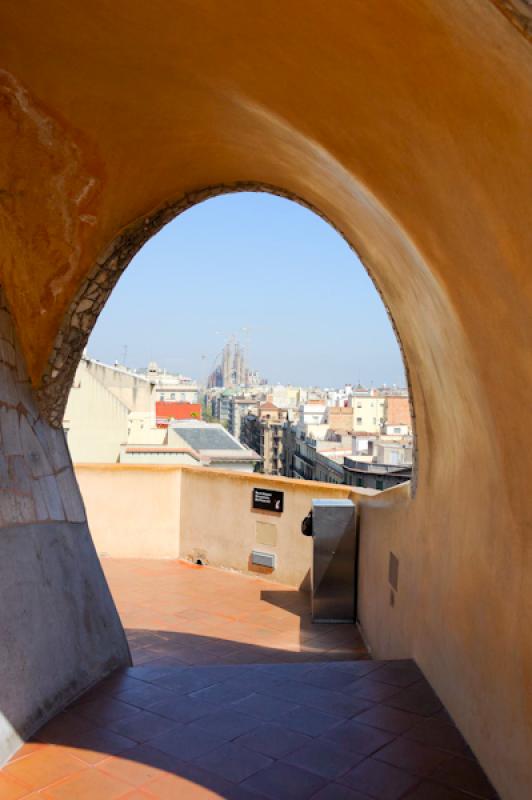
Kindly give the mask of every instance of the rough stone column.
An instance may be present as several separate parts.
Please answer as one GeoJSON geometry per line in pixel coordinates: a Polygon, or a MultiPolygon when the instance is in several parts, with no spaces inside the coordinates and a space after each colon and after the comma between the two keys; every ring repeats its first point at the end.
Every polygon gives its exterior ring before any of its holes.
{"type": "Polygon", "coordinates": [[[82,692],[119,666],[130,663],[127,641],[91,539],[82,502],[63,431],[49,426],[39,415],[11,320],[0,286],[0,765],[42,724],[82,692]]]}

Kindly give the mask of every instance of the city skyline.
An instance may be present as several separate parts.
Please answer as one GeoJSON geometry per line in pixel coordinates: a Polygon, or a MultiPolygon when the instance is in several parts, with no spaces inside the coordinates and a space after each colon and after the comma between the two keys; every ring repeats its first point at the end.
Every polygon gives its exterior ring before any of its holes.
{"type": "Polygon", "coordinates": [[[213,369],[226,342],[232,335],[241,340],[248,365],[274,383],[329,386],[360,382],[368,385],[405,384],[401,354],[383,303],[361,263],[341,237],[317,215],[290,201],[265,194],[244,193],[215,198],[188,210],[151,239],[132,261],[113,292],[96,325],[87,348],[90,356],[108,363],[120,362],[137,369],[154,360],[171,372],[186,374],[203,384],[213,369]],[[274,308],[276,324],[271,321],[274,308]]]}

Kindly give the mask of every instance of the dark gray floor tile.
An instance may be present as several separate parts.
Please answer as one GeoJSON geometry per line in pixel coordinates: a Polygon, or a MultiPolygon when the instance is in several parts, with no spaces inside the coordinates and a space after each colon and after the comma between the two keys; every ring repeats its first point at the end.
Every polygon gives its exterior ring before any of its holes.
{"type": "Polygon", "coordinates": [[[402,661],[396,661],[388,662],[377,669],[373,674],[375,680],[400,687],[407,687],[425,678],[422,673],[413,660],[404,660],[402,661]]]}
{"type": "Polygon", "coordinates": [[[174,673],[167,674],[155,681],[158,686],[182,693],[188,693],[202,689],[216,684],[216,678],[209,674],[200,673],[198,667],[193,667],[183,670],[178,670],[174,673]]]}
{"type": "Polygon", "coordinates": [[[113,696],[117,699],[141,709],[147,709],[155,703],[163,701],[170,701],[176,696],[173,692],[155,685],[148,683],[137,682],[139,685],[133,688],[128,688],[113,696]]]}
{"type": "Polygon", "coordinates": [[[353,679],[348,673],[335,669],[330,669],[328,665],[324,665],[307,673],[303,678],[304,682],[317,687],[334,690],[339,690],[351,683],[353,679]]]}
{"type": "Polygon", "coordinates": [[[236,743],[273,758],[280,758],[292,752],[305,744],[311,743],[312,739],[302,734],[272,723],[265,723],[260,725],[253,731],[238,738],[236,743]]]}
{"type": "Polygon", "coordinates": [[[415,714],[397,709],[384,705],[376,705],[371,708],[356,716],[356,721],[365,724],[399,735],[413,728],[425,718],[415,714]]]}
{"type": "Polygon", "coordinates": [[[137,714],[118,721],[109,723],[106,727],[121,735],[140,743],[146,742],[151,739],[170,730],[175,727],[175,721],[148,711],[141,711],[137,714]]]}
{"type": "Polygon", "coordinates": [[[241,712],[253,715],[261,719],[268,720],[276,720],[282,715],[289,715],[299,708],[296,704],[282,699],[269,696],[258,692],[235,702],[231,707],[241,712]]]}
{"type": "Polygon", "coordinates": [[[346,773],[363,760],[365,756],[355,753],[322,738],[314,740],[295,751],[284,757],[283,761],[317,774],[329,780],[333,780],[346,773]]]}
{"type": "Polygon", "coordinates": [[[321,737],[333,742],[340,746],[362,755],[369,755],[376,751],[393,740],[395,736],[387,732],[361,724],[356,721],[350,720],[334,728],[327,732],[321,737]]]}
{"type": "Polygon", "coordinates": [[[240,712],[230,707],[225,707],[210,714],[200,717],[195,724],[199,727],[216,735],[222,736],[228,740],[235,738],[251,731],[260,725],[260,720],[256,717],[251,716],[240,712]]]}
{"type": "Polygon", "coordinates": [[[326,781],[319,776],[281,762],[276,762],[272,766],[260,771],[243,782],[242,787],[252,789],[270,800],[307,800],[315,795],[317,791],[325,785],[326,781]]]}
{"type": "Polygon", "coordinates": [[[273,696],[293,702],[299,705],[304,705],[344,717],[350,717],[365,710],[371,706],[371,702],[342,693],[305,684],[286,680],[273,687],[270,692],[273,696]]]}
{"type": "Polygon", "coordinates": [[[442,709],[442,705],[437,696],[426,681],[422,681],[417,683],[410,687],[401,690],[389,698],[386,699],[385,704],[397,708],[424,716],[431,716],[442,709]]]}
{"type": "Polygon", "coordinates": [[[446,786],[428,780],[422,782],[404,797],[404,800],[475,800],[472,796],[446,786]]]}
{"type": "Polygon", "coordinates": [[[196,698],[215,704],[226,704],[235,702],[254,693],[252,689],[235,681],[232,680],[221,683],[215,684],[206,688],[190,693],[190,696],[196,698]]]}
{"type": "Polygon", "coordinates": [[[331,714],[306,706],[298,706],[295,710],[282,715],[276,720],[279,724],[304,734],[311,736],[318,736],[332,729],[345,721],[344,717],[331,714]]]}
{"type": "Polygon", "coordinates": [[[399,800],[409,789],[414,787],[419,782],[419,778],[390,765],[368,758],[339,779],[340,783],[346,784],[355,790],[378,800],[399,800]]]}
{"type": "Polygon", "coordinates": [[[479,764],[475,761],[457,756],[450,758],[433,772],[431,776],[433,780],[447,785],[452,788],[466,792],[484,800],[494,800],[497,795],[479,764]]]}
{"type": "Polygon", "coordinates": [[[158,749],[183,761],[190,761],[220,746],[226,742],[226,738],[208,732],[201,728],[196,727],[194,723],[187,725],[178,724],[167,732],[148,741],[149,746],[158,749]]]}
{"type": "Polygon", "coordinates": [[[313,795],[312,800],[371,800],[368,795],[362,794],[338,783],[330,783],[317,793],[318,794],[313,795]]]}
{"type": "Polygon", "coordinates": [[[405,738],[411,739],[425,745],[439,748],[460,755],[470,754],[469,747],[460,733],[453,723],[434,718],[418,718],[418,724],[414,727],[409,728],[404,734],[405,738]]]}
{"type": "Polygon", "coordinates": [[[195,759],[195,763],[207,770],[238,784],[258,771],[267,767],[273,763],[272,759],[234,743],[228,743],[206,754],[195,759]]]}
{"type": "Polygon", "coordinates": [[[176,721],[185,723],[193,721],[218,710],[221,706],[201,700],[188,695],[179,695],[174,697],[169,701],[160,702],[150,706],[149,710],[160,715],[176,721]]]}
{"type": "Polygon", "coordinates": [[[405,770],[423,776],[429,776],[439,766],[450,759],[450,753],[434,748],[425,746],[417,742],[404,738],[398,738],[375,753],[374,758],[381,760],[405,770]]]}

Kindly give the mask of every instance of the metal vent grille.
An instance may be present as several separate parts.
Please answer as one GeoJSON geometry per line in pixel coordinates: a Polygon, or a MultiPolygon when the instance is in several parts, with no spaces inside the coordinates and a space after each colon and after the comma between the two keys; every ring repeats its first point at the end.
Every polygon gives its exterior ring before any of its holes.
{"type": "Polygon", "coordinates": [[[255,550],[253,550],[251,554],[251,560],[252,564],[257,565],[263,566],[275,569],[275,554],[267,553],[255,550]]]}

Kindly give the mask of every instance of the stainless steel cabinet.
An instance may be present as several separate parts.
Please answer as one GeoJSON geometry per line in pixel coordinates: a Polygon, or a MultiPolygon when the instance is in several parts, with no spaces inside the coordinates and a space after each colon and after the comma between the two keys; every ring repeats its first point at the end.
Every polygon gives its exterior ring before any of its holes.
{"type": "Polygon", "coordinates": [[[314,622],[355,622],[356,541],[356,506],[351,500],[331,500],[322,499],[312,501],[313,564],[312,569],[312,617],[314,622]]]}

